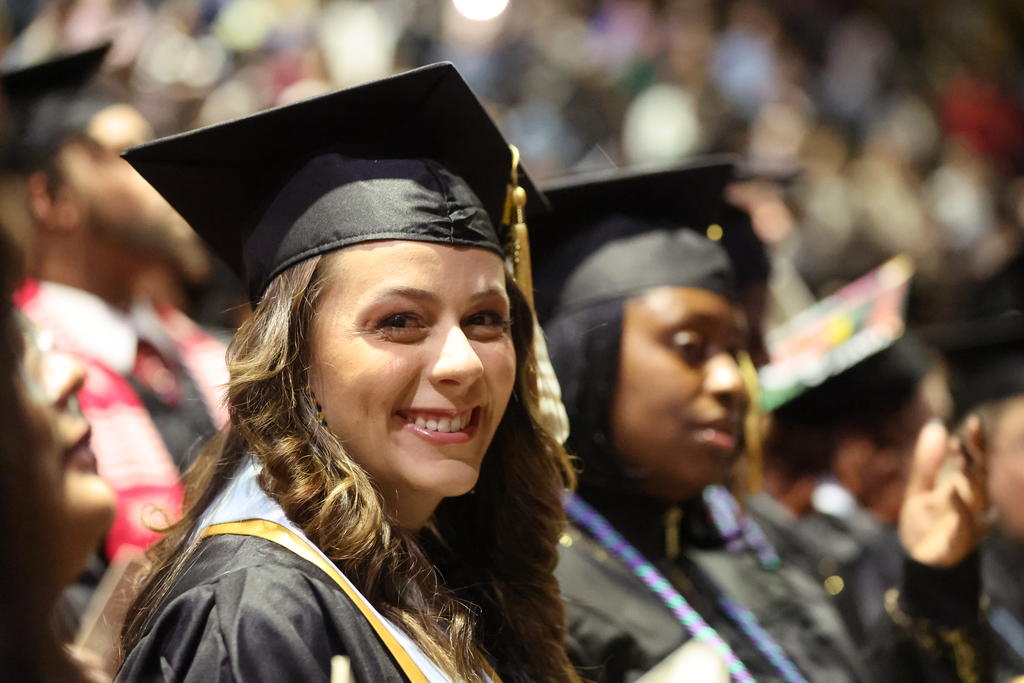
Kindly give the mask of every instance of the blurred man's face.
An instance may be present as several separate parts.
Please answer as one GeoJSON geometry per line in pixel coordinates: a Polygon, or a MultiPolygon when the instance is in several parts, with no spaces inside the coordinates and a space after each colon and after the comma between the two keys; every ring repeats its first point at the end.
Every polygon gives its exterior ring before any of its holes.
{"type": "Polygon", "coordinates": [[[1024,540],[1024,444],[1024,395],[1006,400],[991,423],[989,433],[988,480],[990,501],[998,516],[999,524],[1004,533],[1018,540],[1024,540]]]}
{"type": "Polygon", "coordinates": [[[125,149],[148,141],[153,138],[154,132],[149,124],[137,109],[127,104],[114,104],[100,111],[92,117],[86,130],[87,135],[116,155],[125,149]]]}
{"type": "Polygon", "coordinates": [[[65,146],[60,155],[60,165],[65,183],[81,204],[83,219],[94,238],[129,251],[134,258],[169,260],[173,262],[184,245],[198,244],[196,236],[164,199],[119,155],[128,147],[145,142],[153,137],[152,128],[135,108],[126,104],[116,104],[107,107],[93,116],[82,137],[65,146]]]}

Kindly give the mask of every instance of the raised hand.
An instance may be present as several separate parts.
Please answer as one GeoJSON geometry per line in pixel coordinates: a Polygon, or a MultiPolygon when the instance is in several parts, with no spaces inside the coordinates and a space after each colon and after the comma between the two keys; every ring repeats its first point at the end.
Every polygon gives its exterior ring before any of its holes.
{"type": "Polygon", "coordinates": [[[961,437],[951,437],[940,423],[930,423],[921,430],[915,449],[913,463],[899,519],[899,537],[905,551],[917,562],[937,568],[950,568],[962,562],[975,548],[985,533],[984,514],[986,508],[984,443],[979,420],[971,415],[961,437]]]}

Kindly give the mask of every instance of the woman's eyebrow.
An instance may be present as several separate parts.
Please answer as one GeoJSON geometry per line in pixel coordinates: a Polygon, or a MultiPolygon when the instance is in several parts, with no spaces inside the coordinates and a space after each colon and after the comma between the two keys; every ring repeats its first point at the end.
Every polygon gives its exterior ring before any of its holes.
{"type": "Polygon", "coordinates": [[[686,327],[695,326],[706,327],[720,324],[720,319],[717,315],[696,311],[685,311],[666,317],[666,321],[670,323],[672,327],[686,327]]]}
{"type": "MultiPolygon", "coordinates": [[[[400,286],[382,290],[374,294],[373,300],[378,301],[392,297],[405,298],[437,304],[441,301],[441,296],[430,290],[413,287],[400,286]]],[[[495,285],[476,292],[470,298],[474,302],[479,300],[497,296],[507,300],[508,296],[504,287],[495,285]]]]}
{"type": "Polygon", "coordinates": [[[508,296],[505,288],[497,285],[495,285],[479,291],[472,295],[471,300],[475,302],[476,301],[494,296],[498,296],[507,301],[508,296]]]}
{"type": "Polygon", "coordinates": [[[674,330],[685,329],[695,329],[702,332],[717,331],[744,336],[747,331],[746,325],[737,320],[731,319],[724,321],[719,315],[699,312],[685,312],[675,317],[670,321],[666,321],[668,327],[674,330]]]}
{"type": "Polygon", "coordinates": [[[440,302],[440,297],[432,291],[413,287],[393,287],[375,293],[373,297],[373,301],[378,301],[392,297],[405,298],[433,303],[440,302]]]}

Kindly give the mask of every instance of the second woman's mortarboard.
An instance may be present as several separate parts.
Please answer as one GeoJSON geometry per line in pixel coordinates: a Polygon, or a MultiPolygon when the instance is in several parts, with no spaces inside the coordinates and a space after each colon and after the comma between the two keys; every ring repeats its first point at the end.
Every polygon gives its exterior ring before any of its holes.
{"type": "MultiPolygon", "coordinates": [[[[124,156],[244,280],[251,299],[257,302],[273,277],[297,262],[348,245],[377,240],[398,239],[483,248],[503,256],[507,238],[501,227],[509,221],[507,206],[513,165],[513,152],[475,95],[452,65],[445,63],[423,67],[403,74],[156,141],[128,150],[124,156]]],[[[528,209],[544,208],[544,200],[521,171],[517,179],[529,197],[528,209]]]]}
{"type": "Polygon", "coordinates": [[[701,287],[733,299],[734,283],[728,257],[722,247],[704,236],[710,226],[717,224],[723,207],[723,192],[733,173],[733,157],[709,157],[694,163],[644,171],[617,171],[573,176],[544,184],[543,189],[553,210],[533,220],[536,231],[532,240],[538,313],[544,320],[556,311],[570,310],[605,300],[634,295],[652,287],[669,286],[701,287]]]}
{"type": "Polygon", "coordinates": [[[37,169],[69,139],[83,130],[96,113],[117,100],[96,85],[95,80],[110,48],[110,42],[83,51],[60,56],[47,61],[0,74],[0,86],[8,110],[9,128],[2,164],[5,169],[17,172],[27,172],[37,169]]]}

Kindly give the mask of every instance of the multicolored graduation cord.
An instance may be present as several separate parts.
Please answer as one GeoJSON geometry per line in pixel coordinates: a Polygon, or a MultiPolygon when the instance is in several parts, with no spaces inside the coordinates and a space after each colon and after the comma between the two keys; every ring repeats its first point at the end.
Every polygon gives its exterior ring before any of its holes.
{"type": "MultiPolygon", "coordinates": [[[[570,519],[587,530],[600,545],[624,563],[666,606],[694,638],[707,644],[722,656],[733,680],[746,683],[755,680],[741,660],[736,656],[732,649],[671,584],[667,579],[594,508],[574,494],[566,498],[565,509],[570,519]]],[[[793,683],[808,683],[782,650],[762,628],[753,614],[746,608],[719,594],[718,599],[722,608],[786,681],[793,683]]]]}
{"type": "Polygon", "coordinates": [[[781,562],[776,550],[758,524],[747,515],[743,514],[736,499],[725,487],[714,485],[705,488],[703,497],[711,514],[712,520],[730,552],[739,552],[748,548],[754,552],[762,568],[771,571],[779,569],[781,562]]]}

